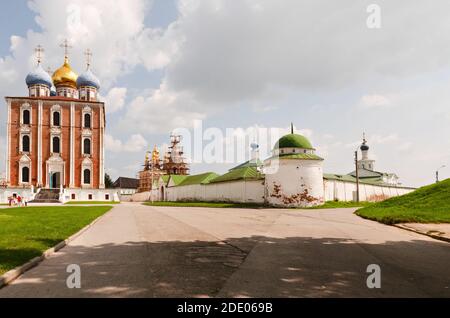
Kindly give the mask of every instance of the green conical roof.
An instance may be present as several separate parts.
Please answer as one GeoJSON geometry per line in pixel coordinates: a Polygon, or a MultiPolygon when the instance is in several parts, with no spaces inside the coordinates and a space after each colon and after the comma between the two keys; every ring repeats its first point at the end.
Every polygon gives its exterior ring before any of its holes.
{"type": "Polygon", "coordinates": [[[275,145],[275,149],[284,148],[297,148],[310,149],[314,149],[311,144],[309,140],[305,137],[297,134],[292,133],[287,135],[286,135],[279,139],[277,143],[275,145]]]}

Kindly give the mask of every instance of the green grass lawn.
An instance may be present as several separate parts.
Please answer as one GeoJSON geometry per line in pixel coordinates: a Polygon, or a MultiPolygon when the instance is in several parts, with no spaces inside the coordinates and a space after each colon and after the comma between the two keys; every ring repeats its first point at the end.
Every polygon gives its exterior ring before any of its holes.
{"type": "Polygon", "coordinates": [[[387,224],[406,223],[410,222],[417,223],[450,223],[450,178],[441,182],[420,188],[415,191],[405,195],[389,199],[358,210],[357,209],[356,214],[364,218],[378,221],[387,224]]]}
{"type": "Polygon", "coordinates": [[[64,240],[91,222],[111,209],[111,206],[84,207],[60,207],[38,207],[16,208],[0,209],[0,275],[11,269],[23,264],[64,240]]]}
{"type": "Polygon", "coordinates": [[[97,205],[107,205],[116,204],[120,204],[120,202],[106,201],[68,201],[70,202],[66,202],[65,205],[84,205],[88,204],[97,205]]]}
{"type": "Polygon", "coordinates": [[[263,205],[255,203],[239,203],[217,202],[184,202],[180,201],[176,202],[164,201],[157,201],[153,202],[146,202],[142,204],[152,206],[158,206],[181,207],[198,207],[219,208],[262,208],[263,205]]]}
{"type": "Polygon", "coordinates": [[[363,207],[370,206],[375,203],[369,202],[365,202],[367,201],[357,203],[352,201],[348,202],[340,201],[326,201],[325,204],[318,206],[310,207],[306,209],[321,209],[340,208],[344,208],[363,207]]]}

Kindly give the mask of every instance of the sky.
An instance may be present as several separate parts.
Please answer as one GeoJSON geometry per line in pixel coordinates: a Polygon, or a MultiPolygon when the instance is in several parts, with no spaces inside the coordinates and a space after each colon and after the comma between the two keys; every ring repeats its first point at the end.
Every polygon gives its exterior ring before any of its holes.
{"type": "MultiPolygon", "coordinates": [[[[167,144],[172,131],[192,132],[201,124],[204,133],[195,146],[191,142],[194,137],[183,139],[187,157],[192,158],[198,143],[205,152],[212,137],[222,146],[228,145],[231,139],[256,141],[247,134],[254,129],[275,129],[280,136],[288,132],[291,121],[298,132],[307,136],[324,160],[324,171],[328,173],[347,173],[353,170],[353,155],[365,132],[376,170],[396,173],[405,186],[420,186],[434,182],[436,168],[447,165],[439,171],[442,178],[450,177],[450,23],[448,17],[450,2],[443,0],[429,2],[418,0],[381,1],[349,0],[245,0],[237,1],[215,0],[38,0],[25,0],[3,2],[0,14],[0,96],[27,96],[25,77],[35,66],[34,48],[40,43],[44,48],[43,68],[57,69],[63,63],[63,52],[59,45],[66,37],[73,47],[70,51],[70,64],[79,75],[86,68],[83,53],[89,47],[93,53],[92,69],[102,83],[100,94],[107,111],[106,154],[106,170],[114,178],[121,176],[135,177],[143,163],[145,152],[167,144]],[[375,11],[367,10],[370,4],[377,4],[377,27],[367,26],[375,11]],[[227,129],[235,129],[233,136],[225,136],[227,129]]],[[[249,156],[247,146],[244,152],[233,161],[199,159],[192,163],[192,174],[207,171],[224,172],[249,156]]],[[[6,104],[0,110],[0,171],[4,170],[6,104]]],[[[275,142],[277,133],[270,138],[255,139],[261,146],[261,157],[266,156],[275,142]]]]}

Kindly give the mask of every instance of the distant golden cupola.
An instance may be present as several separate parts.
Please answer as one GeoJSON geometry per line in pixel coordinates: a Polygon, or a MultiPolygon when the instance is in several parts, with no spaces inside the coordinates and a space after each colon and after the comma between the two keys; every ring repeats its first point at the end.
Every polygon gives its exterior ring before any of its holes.
{"type": "Polygon", "coordinates": [[[76,89],[77,87],[76,83],[77,81],[78,75],[74,72],[69,64],[69,61],[67,56],[65,56],[64,63],[64,64],[53,73],[52,79],[54,84],[56,88],[63,86],[67,86],[76,89]]]}
{"type": "Polygon", "coordinates": [[[159,150],[155,144],[153,151],[152,152],[152,161],[154,164],[159,163],[160,159],[160,154],[159,150]]]}

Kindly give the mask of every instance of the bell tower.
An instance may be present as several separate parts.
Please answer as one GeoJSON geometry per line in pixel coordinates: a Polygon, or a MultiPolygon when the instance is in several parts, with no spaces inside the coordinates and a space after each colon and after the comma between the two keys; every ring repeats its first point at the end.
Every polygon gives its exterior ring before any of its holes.
{"type": "Polygon", "coordinates": [[[369,150],[369,146],[368,146],[366,138],[365,133],[363,133],[363,141],[360,147],[361,152],[362,154],[362,158],[358,162],[358,169],[363,169],[373,171],[374,169],[374,164],[375,160],[373,160],[369,159],[369,153],[368,155],[369,150]]]}

